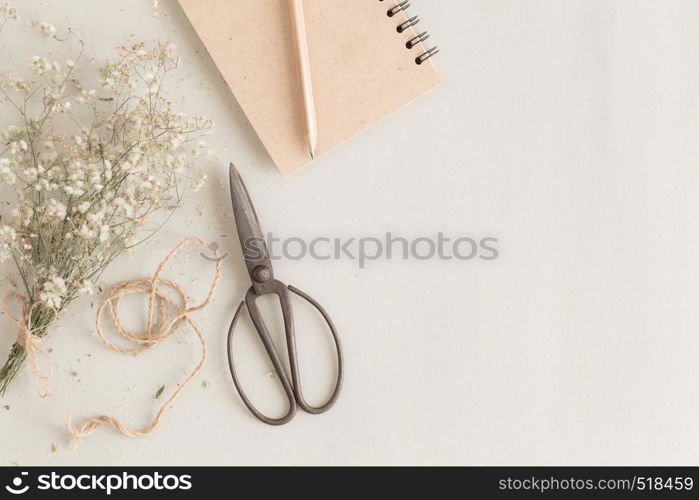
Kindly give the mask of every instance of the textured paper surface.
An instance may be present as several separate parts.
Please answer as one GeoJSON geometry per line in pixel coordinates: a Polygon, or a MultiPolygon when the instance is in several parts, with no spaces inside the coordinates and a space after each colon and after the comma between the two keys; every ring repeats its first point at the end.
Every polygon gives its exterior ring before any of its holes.
{"type": "MultiPolygon", "coordinates": [[[[304,4],[319,132],[318,154],[325,153],[438,85],[442,81],[431,60],[421,65],[415,64],[414,59],[426,49],[420,44],[409,51],[404,44],[417,33],[411,28],[400,34],[395,28],[407,18],[403,12],[389,18],[386,12],[396,1],[362,0],[306,0],[304,4]]],[[[303,126],[303,110],[291,36],[290,18],[287,0],[180,0],[180,3],[275,163],[283,174],[291,173],[309,163],[310,159],[303,126]]]]}

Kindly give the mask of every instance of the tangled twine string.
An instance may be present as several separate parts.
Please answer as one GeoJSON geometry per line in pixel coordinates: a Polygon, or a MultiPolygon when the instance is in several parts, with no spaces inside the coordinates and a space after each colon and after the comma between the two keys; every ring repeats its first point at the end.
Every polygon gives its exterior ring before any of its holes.
{"type": "Polygon", "coordinates": [[[34,333],[41,331],[41,327],[35,328],[30,327],[32,316],[39,304],[35,303],[30,306],[28,299],[24,296],[16,292],[9,292],[3,296],[3,309],[8,317],[18,328],[18,333],[16,343],[24,349],[30,362],[39,394],[42,399],[49,395],[48,386],[48,380],[52,374],[53,366],[48,374],[41,369],[38,358],[41,355],[48,359],[48,354],[41,346],[41,338],[34,333]],[[18,317],[12,314],[9,301],[13,299],[21,304],[21,315],[18,317]]]}
{"type": "Polygon", "coordinates": [[[105,424],[111,425],[125,436],[132,437],[143,436],[152,432],[159,424],[165,413],[185,387],[200,371],[207,357],[207,346],[202,332],[191,318],[189,314],[204,309],[212,301],[216,288],[221,277],[221,259],[216,258],[216,272],[207,296],[201,304],[189,307],[187,295],[182,287],[177,283],[161,278],[164,267],[185,247],[192,244],[198,244],[213,252],[218,258],[218,252],[201,239],[190,237],[180,242],[160,264],[152,278],[127,281],[115,286],[97,310],[96,331],[109,350],[122,353],[136,354],[146,351],[178,332],[184,325],[189,324],[201,343],[202,352],[200,360],[195,368],[179,386],[172,396],[164,403],[151,423],[143,429],[137,430],[129,429],[116,418],[106,415],[90,418],[75,428],[71,424],[70,413],[66,418],[66,426],[72,438],[72,444],[77,445],[80,440],[96,431],[100,427],[105,424]],[[120,319],[120,301],[130,295],[149,295],[147,325],[143,332],[133,332],[124,327],[120,319]],[[102,328],[101,318],[106,307],[114,327],[119,335],[137,346],[129,349],[118,347],[108,340],[102,328]],[[174,301],[166,292],[168,289],[178,297],[174,301]],[[168,311],[175,314],[168,319],[168,311]]]}

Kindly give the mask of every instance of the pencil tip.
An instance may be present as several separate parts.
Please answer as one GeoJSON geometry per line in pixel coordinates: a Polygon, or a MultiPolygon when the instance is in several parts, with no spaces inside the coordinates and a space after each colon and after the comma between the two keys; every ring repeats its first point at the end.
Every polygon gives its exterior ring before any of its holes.
{"type": "Polygon", "coordinates": [[[315,158],[315,152],[316,151],[312,150],[310,152],[311,159],[314,160],[315,158]]]}

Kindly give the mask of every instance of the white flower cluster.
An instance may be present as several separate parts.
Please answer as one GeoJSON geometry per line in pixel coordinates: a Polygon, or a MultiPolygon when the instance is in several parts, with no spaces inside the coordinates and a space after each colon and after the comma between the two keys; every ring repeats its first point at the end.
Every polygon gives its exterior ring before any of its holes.
{"type": "Polygon", "coordinates": [[[60,308],[63,300],[67,295],[68,292],[65,281],[61,278],[57,276],[53,276],[45,281],[42,286],[39,295],[39,299],[47,306],[56,310],[60,308]]]}
{"type": "Polygon", "coordinates": [[[53,25],[49,23],[45,22],[41,22],[39,25],[41,31],[43,35],[49,37],[49,36],[53,36],[56,32],[56,27],[53,25]]]}
{"type": "Polygon", "coordinates": [[[18,12],[16,8],[12,6],[8,3],[4,3],[6,4],[0,6],[0,12],[3,20],[7,20],[7,19],[16,21],[18,18],[18,12]]]}
{"type": "MultiPolygon", "coordinates": [[[[178,205],[186,188],[197,190],[205,184],[206,177],[195,173],[193,164],[208,147],[200,140],[210,129],[212,122],[202,117],[189,117],[174,110],[174,105],[164,98],[163,81],[179,62],[171,44],[159,44],[149,49],[142,42],[128,47],[121,47],[117,58],[101,67],[97,76],[101,89],[91,89],[76,78],[80,59],[57,62],[37,55],[29,62],[35,81],[12,78],[0,82],[0,95],[12,110],[19,110],[21,123],[0,132],[0,188],[13,192],[9,214],[0,213],[0,263],[15,258],[29,295],[35,297],[48,308],[58,311],[78,295],[92,293],[95,280],[106,266],[121,252],[159,227],[158,221],[148,222],[160,209],[170,210],[178,205]]],[[[35,23],[41,33],[54,39],[56,28],[49,23],[35,23]]],[[[0,9],[8,17],[17,13],[6,6],[0,9]]]]}
{"type": "Polygon", "coordinates": [[[15,246],[17,237],[16,232],[12,227],[4,225],[6,226],[0,226],[0,263],[4,263],[10,258],[11,254],[11,249],[15,246]]]}
{"type": "Polygon", "coordinates": [[[17,182],[17,177],[15,173],[15,164],[8,158],[0,158],[0,183],[9,185],[13,185],[17,182]]]}

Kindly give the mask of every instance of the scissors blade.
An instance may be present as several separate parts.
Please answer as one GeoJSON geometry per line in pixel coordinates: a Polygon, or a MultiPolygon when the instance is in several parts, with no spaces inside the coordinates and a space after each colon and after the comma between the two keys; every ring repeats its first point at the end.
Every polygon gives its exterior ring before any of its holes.
{"type": "Polygon", "coordinates": [[[244,183],[236,167],[231,162],[229,173],[231,194],[234,217],[244,259],[252,282],[260,281],[257,273],[261,270],[260,265],[267,268],[265,280],[272,278],[272,266],[269,254],[256,212],[244,183]]]}

